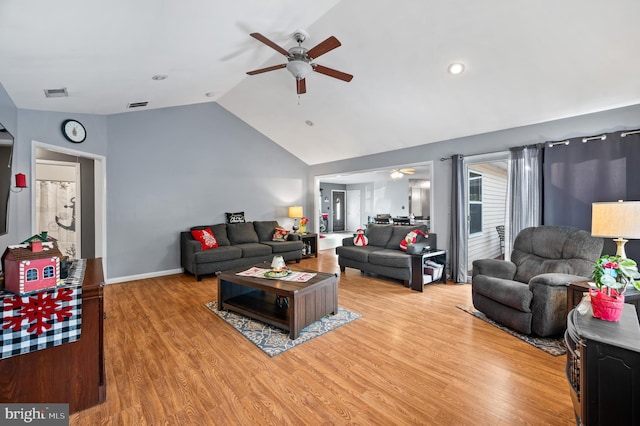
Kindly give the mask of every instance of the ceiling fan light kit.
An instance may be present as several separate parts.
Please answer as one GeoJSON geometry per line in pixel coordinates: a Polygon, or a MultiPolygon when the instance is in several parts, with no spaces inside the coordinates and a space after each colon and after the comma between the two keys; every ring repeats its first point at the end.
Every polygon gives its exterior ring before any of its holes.
{"type": "Polygon", "coordinates": [[[346,82],[350,82],[354,76],[349,74],[313,63],[312,61],[322,55],[342,45],[333,35],[309,50],[301,46],[308,36],[304,30],[298,30],[291,35],[298,44],[287,51],[283,48],[259,33],[252,33],[249,35],[287,57],[288,63],[268,67],[247,72],[248,75],[253,75],[285,68],[293,75],[296,80],[296,90],[298,95],[306,93],[306,77],[314,71],[346,82]]]}

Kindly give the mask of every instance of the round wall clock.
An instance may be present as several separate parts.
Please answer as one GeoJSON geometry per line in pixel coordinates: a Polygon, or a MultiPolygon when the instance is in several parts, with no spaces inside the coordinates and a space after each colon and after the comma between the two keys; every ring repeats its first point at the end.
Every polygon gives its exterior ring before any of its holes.
{"type": "Polygon", "coordinates": [[[86,131],[83,125],[79,121],[71,119],[66,119],[62,124],[61,129],[64,136],[68,141],[75,143],[79,143],[83,142],[86,138],[86,131]]]}

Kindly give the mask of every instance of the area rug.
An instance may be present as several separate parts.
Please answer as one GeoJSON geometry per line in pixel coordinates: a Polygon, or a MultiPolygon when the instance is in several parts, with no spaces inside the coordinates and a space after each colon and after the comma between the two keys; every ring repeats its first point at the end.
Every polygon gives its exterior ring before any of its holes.
{"type": "Polygon", "coordinates": [[[512,335],[553,356],[560,356],[566,354],[566,349],[563,338],[547,338],[525,335],[500,324],[488,318],[481,312],[472,307],[463,305],[456,305],[456,307],[492,325],[512,335]]]}
{"type": "Polygon", "coordinates": [[[213,301],[205,304],[208,309],[220,317],[237,330],[245,337],[272,358],[273,357],[293,348],[314,338],[336,329],[357,319],[362,317],[362,315],[340,307],[339,306],[337,315],[329,315],[313,323],[301,330],[299,337],[295,340],[289,339],[289,332],[233,312],[217,309],[217,301],[213,301]]]}

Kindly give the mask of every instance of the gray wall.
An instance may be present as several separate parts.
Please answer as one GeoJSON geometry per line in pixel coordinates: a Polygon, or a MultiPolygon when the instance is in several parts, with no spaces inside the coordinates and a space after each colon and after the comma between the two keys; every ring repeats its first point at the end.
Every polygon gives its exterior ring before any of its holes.
{"type": "Polygon", "coordinates": [[[110,277],[120,277],[179,268],[179,232],[194,226],[225,222],[224,212],[244,211],[248,221],[277,219],[286,228],[291,228],[292,220],[288,218],[288,207],[295,204],[304,205],[307,165],[215,103],[201,104],[113,115],[108,117],[107,214],[109,273],[110,277]]]}
{"type": "Polygon", "coordinates": [[[310,166],[309,171],[309,178],[312,182],[314,177],[335,174],[376,169],[433,160],[434,174],[432,185],[434,203],[431,207],[432,214],[431,219],[432,232],[437,233],[440,248],[448,248],[450,231],[451,176],[451,163],[448,159],[454,154],[462,154],[466,156],[506,150],[511,147],[558,140],[619,130],[640,128],[640,104],[622,108],[570,118],[478,135],[433,143],[384,153],[310,166]],[[442,157],[447,157],[447,161],[439,161],[442,157]]]}
{"type": "MultiPolygon", "coordinates": [[[[23,172],[31,180],[32,140],[106,157],[107,229],[107,279],[112,281],[137,275],[162,273],[179,269],[179,232],[195,225],[223,222],[225,211],[245,211],[248,220],[276,219],[289,228],[293,221],[287,217],[288,205],[305,205],[307,165],[216,104],[211,103],[106,116],[17,109],[4,89],[0,84],[0,121],[15,137],[14,173],[23,172]],[[87,129],[87,140],[81,144],[72,144],[65,140],[60,131],[60,123],[67,118],[79,119],[87,129]]],[[[31,236],[31,187],[22,193],[11,193],[8,234],[0,237],[2,248],[31,236]]]]}
{"type": "MultiPolygon", "coordinates": [[[[12,176],[22,171],[16,169],[16,154],[18,150],[17,143],[18,130],[17,117],[17,108],[0,82],[0,122],[14,138],[13,155],[12,161],[13,165],[12,176]]],[[[7,233],[0,236],[0,249],[3,253],[6,246],[16,243],[18,233],[16,227],[11,225],[16,221],[18,213],[18,206],[16,200],[20,193],[15,193],[10,191],[9,196],[7,213],[8,217],[7,229],[7,233]]],[[[15,182],[12,177],[12,184],[15,182]]]]}

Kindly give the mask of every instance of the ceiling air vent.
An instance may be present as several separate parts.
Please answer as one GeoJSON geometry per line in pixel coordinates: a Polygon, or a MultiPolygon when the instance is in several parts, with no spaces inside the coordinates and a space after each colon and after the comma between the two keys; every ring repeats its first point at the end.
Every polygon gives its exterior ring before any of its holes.
{"type": "Polygon", "coordinates": [[[68,93],[66,88],[60,88],[58,89],[45,89],[44,91],[45,95],[47,98],[58,97],[67,97],[68,93]]]}
{"type": "Polygon", "coordinates": [[[127,107],[128,108],[135,108],[144,107],[148,105],[148,101],[143,101],[141,102],[137,102],[129,103],[127,107]]]}

